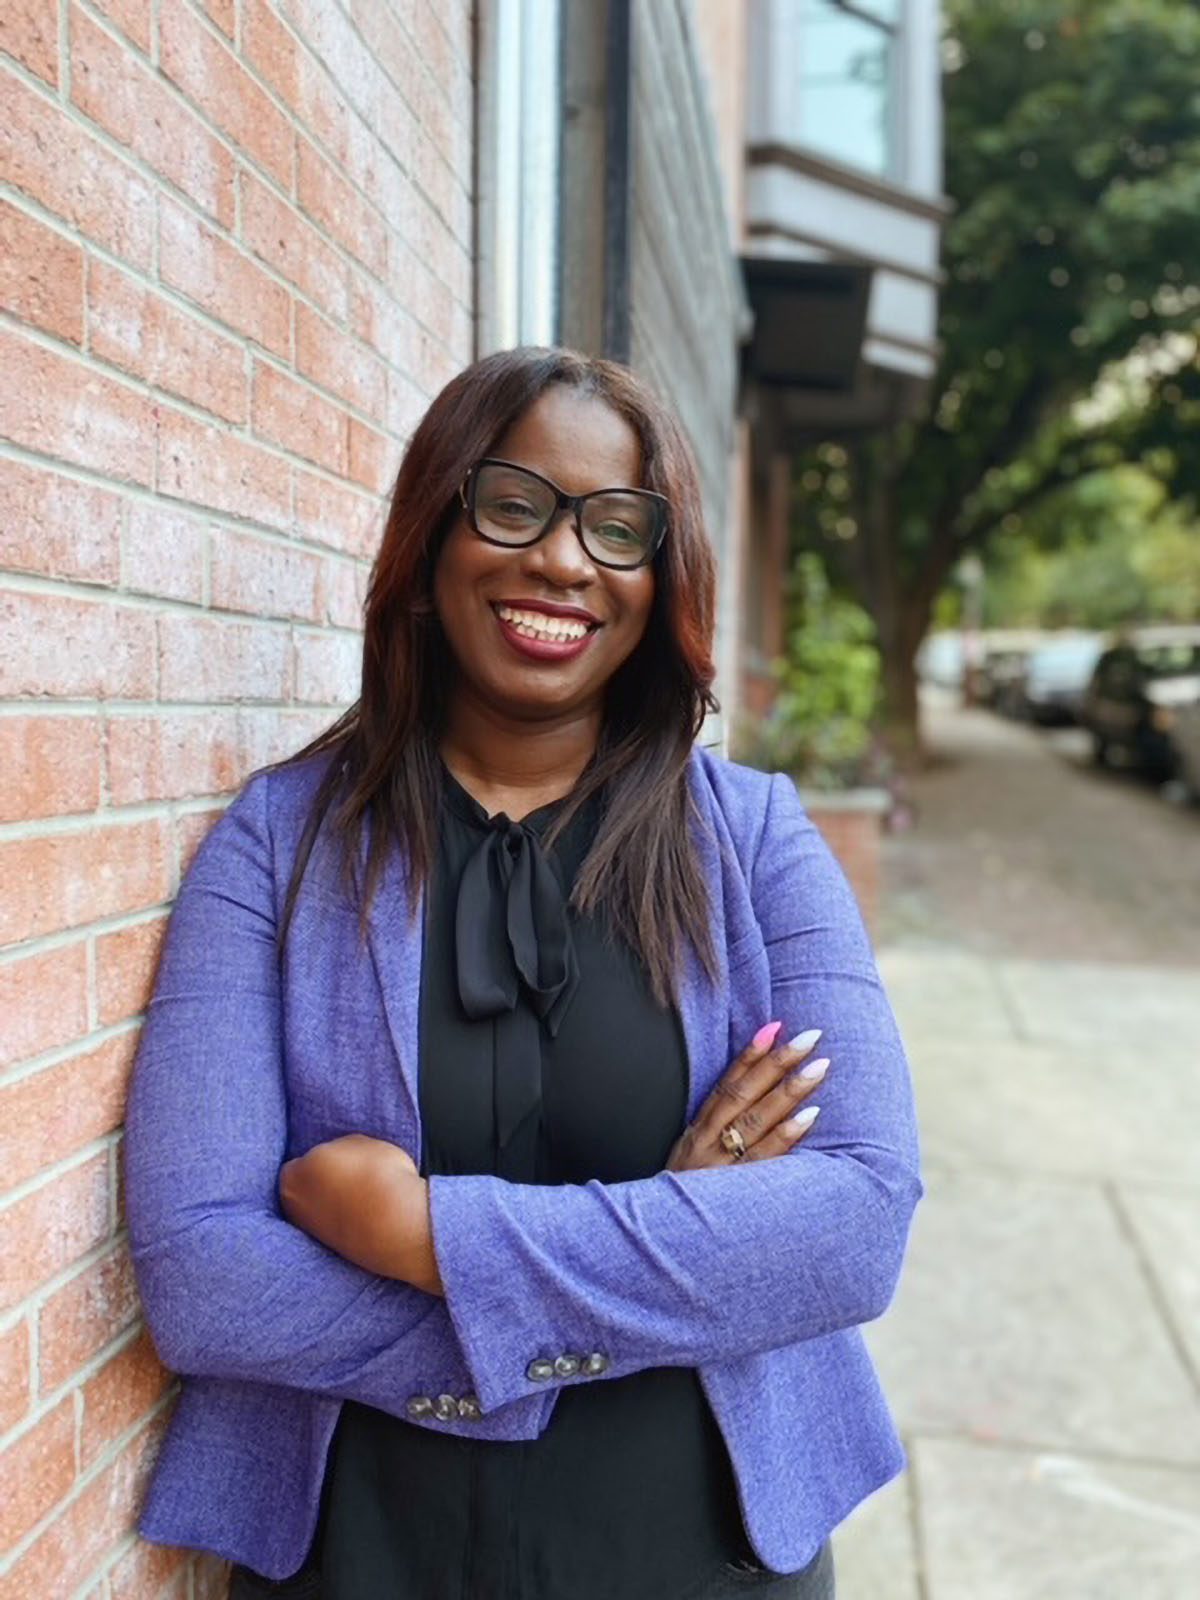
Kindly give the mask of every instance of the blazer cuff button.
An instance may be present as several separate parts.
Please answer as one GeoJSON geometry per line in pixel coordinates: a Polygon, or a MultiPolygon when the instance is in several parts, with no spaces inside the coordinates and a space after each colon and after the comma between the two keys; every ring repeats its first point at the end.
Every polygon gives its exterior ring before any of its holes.
{"type": "Polygon", "coordinates": [[[413,1396],[406,1402],[406,1410],[408,1415],[415,1420],[421,1419],[430,1416],[434,1409],[432,1400],[427,1396],[413,1396]]]}
{"type": "Polygon", "coordinates": [[[526,1375],[531,1381],[538,1382],[549,1381],[555,1374],[554,1362],[546,1358],[536,1358],[528,1364],[526,1375]]]}
{"type": "Polygon", "coordinates": [[[442,1421],[457,1420],[459,1413],[457,1400],[454,1396],[447,1394],[440,1394],[433,1408],[435,1416],[442,1421]]]}
{"type": "Polygon", "coordinates": [[[458,1412],[460,1417],[465,1420],[476,1421],[481,1419],[481,1409],[477,1397],[472,1394],[460,1397],[458,1401],[458,1412]]]}

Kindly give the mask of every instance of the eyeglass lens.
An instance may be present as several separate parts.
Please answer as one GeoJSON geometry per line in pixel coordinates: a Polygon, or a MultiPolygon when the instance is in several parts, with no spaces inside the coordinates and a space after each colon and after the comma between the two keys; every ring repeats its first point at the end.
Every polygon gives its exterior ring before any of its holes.
{"type": "MultiPolygon", "coordinates": [[[[543,481],[519,468],[487,464],[478,469],[474,487],[475,520],[481,532],[497,541],[528,544],[551,521],[557,507],[554,493],[543,481]]],[[[658,520],[656,503],[628,491],[607,491],[585,497],[581,510],[581,523],[585,548],[600,561],[616,564],[638,565],[653,542],[658,520]]]]}

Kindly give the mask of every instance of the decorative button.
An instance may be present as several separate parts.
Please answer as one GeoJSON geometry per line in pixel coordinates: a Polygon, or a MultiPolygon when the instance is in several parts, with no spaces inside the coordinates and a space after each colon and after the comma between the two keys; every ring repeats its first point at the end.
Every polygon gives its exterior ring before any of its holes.
{"type": "Polygon", "coordinates": [[[547,1358],[535,1358],[527,1367],[526,1374],[529,1379],[536,1382],[547,1381],[555,1376],[555,1363],[547,1358]]]}
{"type": "Polygon", "coordinates": [[[457,1420],[459,1413],[456,1397],[448,1394],[440,1394],[434,1404],[433,1409],[434,1414],[439,1420],[446,1421],[457,1420]]]}
{"type": "Polygon", "coordinates": [[[577,1355],[563,1354],[557,1357],[554,1362],[554,1371],[557,1376],[565,1378],[574,1376],[580,1371],[581,1359],[577,1355]]]}
{"type": "Polygon", "coordinates": [[[588,1375],[599,1375],[608,1369],[610,1363],[608,1357],[598,1352],[594,1352],[585,1357],[582,1363],[582,1371],[588,1375]]]}
{"type": "Polygon", "coordinates": [[[408,1415],[416,1420],[430,1415],[434,1411],[433,1401],[427,1396],[413,1396],[407,1401],[406,1408],[408,1415]]]}
{"type": "Polygon", "coordinates": [[[480,1420],[482,1413],[477,1397],[471,1394],[460,1397],[458,1401],[458,1409],[459,1415],[462,1419],[474,1421],[480,1420]]]}

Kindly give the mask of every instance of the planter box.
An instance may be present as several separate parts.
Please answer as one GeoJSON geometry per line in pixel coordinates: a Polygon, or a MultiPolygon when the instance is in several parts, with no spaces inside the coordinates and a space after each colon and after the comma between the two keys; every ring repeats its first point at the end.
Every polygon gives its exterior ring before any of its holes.
{"type": "Polygon", "coordinates": [[[808,789],[798,784],[797,788],[802,804],[830,847],[850,882],[871,938],[875,938],[881,889],[882,838],[884,822],[890,803],[888,791],[880,788],[865,788],[838,792],[808,789]]]}

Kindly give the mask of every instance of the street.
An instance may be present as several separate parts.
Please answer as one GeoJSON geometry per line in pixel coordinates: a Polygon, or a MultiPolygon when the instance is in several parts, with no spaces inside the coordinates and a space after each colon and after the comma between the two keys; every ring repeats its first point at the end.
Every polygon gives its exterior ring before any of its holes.
{"type": "Polygon", "coordinates": [[[1127,774],[1092,771],[1083,737],[1071,730],[1049,735],[929,696],[926,726],[940,761],[914,785],[917,827],[886,840],[884,910],[878,942],[879,966],[906,1040],[917,1096],[926,1184],[899,1289],[885,1317],[863,1329],[909,1454],[909,1470],[859,1507],[835,1533],[839,1600],[1191,1600],[1200,1590],[1200,810],[1171,804],[1127,774]]]}

